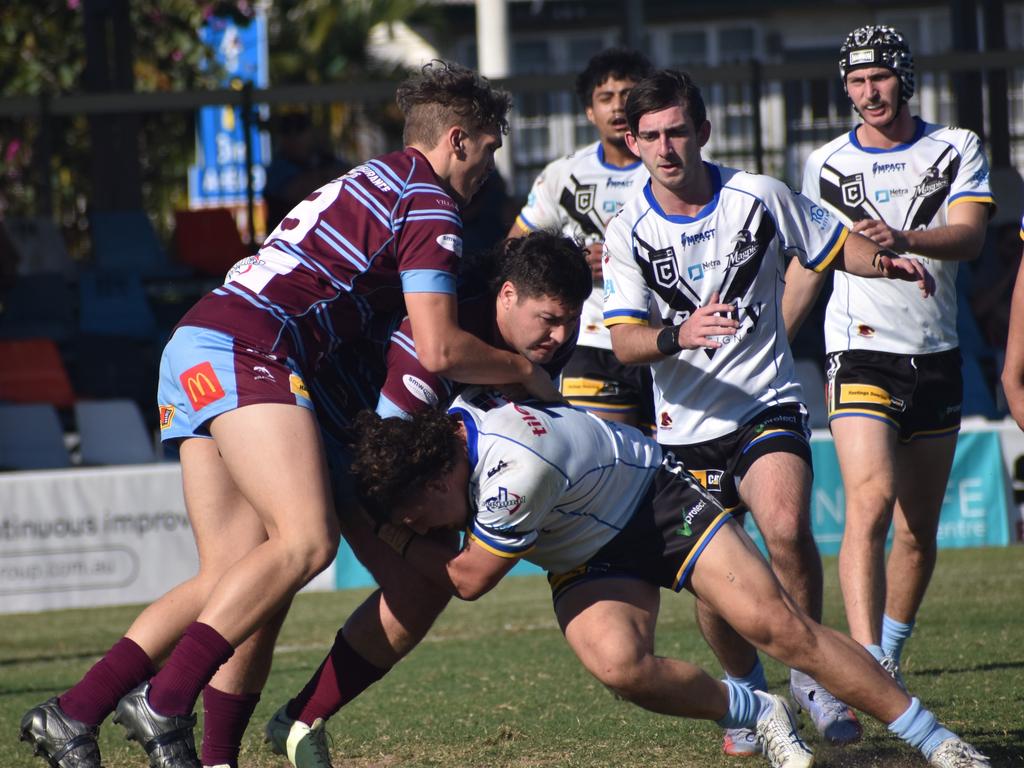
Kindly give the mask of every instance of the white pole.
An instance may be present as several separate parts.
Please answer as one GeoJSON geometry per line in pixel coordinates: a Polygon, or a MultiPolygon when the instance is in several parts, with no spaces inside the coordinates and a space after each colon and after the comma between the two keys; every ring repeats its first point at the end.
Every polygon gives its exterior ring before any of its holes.
{"type": "MultiPolygon", "coordinates": [[[[478,69],[480,74],[490,79],[498,79],[506,77],[511,73],[508,20],[507,0],[475,0],[476,12],[476,32],[478,69]]],[[[510,190],[514,188],[512,154],[510,144],[511,136],[505,136],[503,149],[497,153],[495,159],[496,165],[510,190]]]]}

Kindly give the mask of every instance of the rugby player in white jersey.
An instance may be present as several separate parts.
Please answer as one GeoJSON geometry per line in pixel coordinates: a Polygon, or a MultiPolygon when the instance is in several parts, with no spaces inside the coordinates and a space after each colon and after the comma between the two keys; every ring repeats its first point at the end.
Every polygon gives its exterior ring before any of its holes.
{"type": "Polygon", "coordinates": [[[652,414],[650,367],[623,365],[613,356],[610,335],[603,322],[602,262],[604,233],[608,222],[648,179],[647,169],[626,145],[625,101],[632,86],[652,71],[651,63],[639,52],[616,47],[596,54],[576,79],[576,91],[587,117],[598,132],[599,140],[547,165],[534,182],[527,201],[508,234],[515,238],[540,229],[557,231],[586,243],[595,287],[584,307],[577,348],[561,376],[561,392],[568,401],[607,419],[650,428],[652,414]]]}
{"type": "MultiPolygon", "coordinates": [[[[978,257],[994,205],[989,187],[987,163],[978,137],[970,131],[930,124],[911,114],[908,102],[914,92],[913,59],[902,35],[891,27],[868,25],[850,33],[840,49],[840,71],[846,91],[863,123],[815,151],[806,162],[802,193],[829,210],[846,225],[874,241],[878,253],[911,255],[935,276],[937,288],[933,301],[918,301],[912,286],[837,273],[825,320],[829,417],[846,493],[846,519],[839,559],[839,573],[851,636],[866,647],[899,680],[900,651],[911,632],[936,562],[938,521],[960,427],[962,396],[961,359],[957,334],[956,274],[960,263],[978,257]],[[893,522],[894,536],[887,562],[885,556],[886,536],[893,522]]],[[[792,263],[782,306],[791,338],[820,288],[821,277],[792,263]]]]}
{"type": "Polygon", "coordinates": [[[721,726],[754,728],[773,768],[804,768],[813,764],[813,755],[800,738],[786,700],[728,680],[719,682],[691,663],[655,654],[655,634],[661,589],[689,590],[720,612],[738,632],[769,654],[812,675],[922,752],[933,766],[987,765],[987,759],[937,722],[935,716],[909,695],[853,640],[812,620],[790,599],[742,527],[662,447],[630,426],[610,423],[569,405],[510,401],[497,393],[475,386],[458,397],[447,415],[431,410],[405,420],[367,415],[360,424],[353,466],[357,494],[381,526],[379,535],[429,581],[461,599],[474,600],[493,588],[521,557],[548,570],[557,620],[568,643],[590,673],[619,696],[655,713],[717,721],[721,726]],[[468,530],[462,549],[425,534],[444,528],[468,530]],[[973,764],[950,763],[946,754],[975,754],[973,764]]]}
{"type": "MultiPolygon", "coordinates": [[[[925,294],[931,288],[928,273],[915,261],[887,257],[871,260],[877,248],[868,239],[848,232],[827,210],[804,199],[777,180],[710,164],[700,154],[711,132],[699,88],[684,73],[661,71],[634,86],[627,103],[628,141],[650,172],[651,181],[607,227],[605,321],[610,328],[615,355],[625,363],[652,363],[659,444],[674,453],[728,511],[750,509],[765,540],[777,577],[802,610],[817,621],[822,614],[822,570],[809,519],[811,472],[806,412],[781,318],[782,278],[789,253],[817,271],[833,266],[862,274],[910,280],[925,294]]],[[[732,680],[758,690],[766,689],[764,672],[754,648],[700,600],[697,614],[705,636],[732,680]]],[[[852,710],[803,673],[794,670],[790,684],[825,738],[834,744],[859,740],[862,730],[852,710]]],[[[727,754],[750,754],[758,748],[750,729],[727,729],[723,745],[727,754]]]]}

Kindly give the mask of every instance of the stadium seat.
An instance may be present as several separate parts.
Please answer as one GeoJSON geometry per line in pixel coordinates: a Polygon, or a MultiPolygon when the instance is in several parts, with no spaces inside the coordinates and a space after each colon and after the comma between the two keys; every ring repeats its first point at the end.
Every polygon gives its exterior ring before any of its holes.
{"type": "Polygon", "coordinates": [[[814,429],[828,427],[828,414],[825,393],[825,377],[819,364],[813,360],[804,358],[795,360],[796,376],[801,385],[803,392],[804,401],[808,410],[810,427],[814,429]]]}
{"type": "Polygon", "coordinates": [[[125,210],[121,211],[95,211],[89,214],[89,219],[95,266],[102,270],[133,273],[145,278],[170,278],[186,276],[187,270],[170,263],[148,216],[141,210],[125,210]]]}
{"type": "Polygon", "coordinates": [[[75,398],[68,375],[55,342],[50,339],[29,339],[25,340],[0,340],[0,359],[3,363],[0,367],[0,401],[15,403],[48,403],[61,408],[72,406],[75,398]]]}
{"type": "Polygon", "coordinates": [[[134,401],[126,399],[82,400],[76,402],[74,410],[80,441],[81,463],[87,465],[133,464],[153,462],[157,460],[153,437],[145,425],[139,407],[134,401]]]}
{"type": "Polygon", "coordinates": [[[50,404],[0,404],[0,470],[31,470],[69,467],[71,463],[56,409],[50,404]]]}
{"type": "Polygon", "coordinates": [[[67,280],[74,280],[77,270],[68,252],[63,236],[53,221],[45,217],[6,219],[2,224],[15,252],[17,263],[17,272],[21,275],[33,275],[39,273],[57,273],[67,280]]]}
{"type": "Polygon", "coordinates": [[[250,255],[250,249],[243,243],[233,216],[227,208],[176,211],[174,239],[176,259],[179,263],[192,267],[201,274],[222,278],[234,263],[250,255]]]}
{"type": "Polygon", "coordinates": [[[82,333],[106,336],[118,336],[136,339],[153,339],[156,327],[155,319],[139,276],[132,273],[92,270],[82,272],[79,286],[80,310],[79,327],[82,333]]]}
{"type": "Polygon", "coordinates": [[[74,334],[75,326],[74,306],[75,302],[72,288],[60,273],[37,273],[17,276],[12,288],[4,295],[0,309],[0,338],[26,339],[44,337],[60,342],[66,341],[74,334]]]}

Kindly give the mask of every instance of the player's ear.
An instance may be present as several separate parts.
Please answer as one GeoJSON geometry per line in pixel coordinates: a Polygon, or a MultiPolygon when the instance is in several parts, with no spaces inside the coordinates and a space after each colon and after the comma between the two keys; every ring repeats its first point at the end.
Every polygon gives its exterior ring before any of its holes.
{"type": "Polygon", "coordinates": [[[507,310],[516,303],[517,297],[517,291],[515,285],[510,281],[505,281],[500,288],[498,293],[503,309],[507,310]]]}
{"type": "Polygon", "coordinates": [[[447,129],[444,140],[450,151],[460,159],[464,159],[465,155],[464,143],[468,135],[460,126],[452,126],[447,129]]]}
{"type": "Polygon", "coordinates": [[[702,147],[708,142],[711,132],[711,124],[709,120],[705,120],[697,131],[697,137],[699,146],[702,147]]]}
{"type": "Polygon", "coordinates": [[[640,156],[639,148],[637,140],[631,130],[627,130],[625,136],[625,140],[627,147],[631,153],[638,157],[640,156]]]}

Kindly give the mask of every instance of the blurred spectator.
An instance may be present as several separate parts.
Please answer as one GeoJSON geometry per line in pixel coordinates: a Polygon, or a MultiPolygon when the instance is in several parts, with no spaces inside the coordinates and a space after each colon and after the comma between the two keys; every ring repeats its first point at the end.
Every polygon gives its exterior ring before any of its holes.
{"type": "Polygon", "coordinates": [[[1006,223],[992,229],[993,251],[990,257],[981,259],[977,271],[973,276],[974,289],[970,299],[971,307],[985,341],[992,347],[1000,350],[1006,347],[1010,313],[1011,298],[1021,259],[1021,242],[1018,236],[1019,228],[1016,223],[1006,223]]]}
{"type": "Polygon", "coordinates": [[[483,185],[461,212],[463,224],[463,252],[467,255],[490,253],[495,245],[505,237],[515,213],[509,210],[510,201],[503,176],[495,169],[488,177],[483,185]]]}
{"type": "Polygon", "coordinates": [[[267,207],[267,226],[272,229],[302,200],[311,192],[350,169],[351,165],[320,145],[309,116],[306,112],[292,112],[284,115],[280,120],[274,135],[274,148],[272,161],[268,167],[264,196],[267,207]]]}

